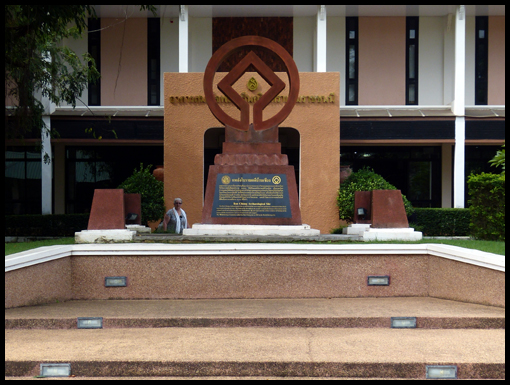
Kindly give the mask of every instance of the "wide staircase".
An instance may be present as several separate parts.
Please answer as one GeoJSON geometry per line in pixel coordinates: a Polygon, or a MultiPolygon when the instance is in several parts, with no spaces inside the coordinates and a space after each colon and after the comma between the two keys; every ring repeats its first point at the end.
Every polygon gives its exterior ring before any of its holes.
{"type": "MultiPolygon", "coordinates": [[[[41,364],[67,364],[69,379],[135,378],[168,379],[277,379],[283,378],[396,379],[454,378],[463,379],[505,379],[505,308],[426,297],[391,297],[383,298],[239,299],[137,300],[81,300],[5,309],[5,379],[39,379],[41,374],[41,364]],[[395,317],[414,317],[401,320],[395,317]]],[[[61,371],[49,365],[49,375],[61,371]]]]}

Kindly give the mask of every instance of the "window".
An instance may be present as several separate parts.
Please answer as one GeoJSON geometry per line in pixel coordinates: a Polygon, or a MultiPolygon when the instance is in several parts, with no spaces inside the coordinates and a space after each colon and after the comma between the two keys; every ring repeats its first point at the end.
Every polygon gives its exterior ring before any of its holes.
{"type": "Polygon", "coordinates": [[[66,214],[90,212],[95,189],[115,189],[132,174],[134,170],[140,169],[141,163],[146,167],[150,165],[163,165],[163,146],[119,146],[66,146],[66,214]]]}
{"type": "Polygon", "coordinates": [[[147,70],[148,78],[148,105],[160,105],[160,18],[148,18],[148,71],[147,70]]]}
{"type": "Polygon", "coordinates": [[[40,149],[33,147],[7,147],[5,153],[5,215],[31,214],[41,214],[41,154],[40,149]]]}
{"type": "Polygon", "coordinates": [[[475,59],[475,105],[487,105],[488,101],[488,16],[476,16],[475,59]]]}
{"type": "Polygon", "coordinates": [[[112,163],[108,160],[104,160],[102,154],[94,148],[83,148],[67,147],[66,152],[66,213],[80,213],[89,212],[91,205],[94,189],[99,188],[116,188],[117,186],[113,183],[114,175],[114,168],[112,163]]]}
{"type": "Polygon", "coordinates": [[[342,165],[349,165],[355,172],[366,166],[371,168],[388,182],[392,184],[404,194],[414,207],[441,207],[441,146],[343,146],[341,150],[340,158],[342,165]]]}
{"type": "MultiPolygon", "coordinates": [[[[501,149],[501,146],[466,145],[465,150],[465,175],[485,173],[500,173],[502,168],[495,168],[490,165],[489,160],[493,158],[497,151],[501,149]]],[[[464,186],[466,207],[471,206],[469,192],[467,182],[467,176],[465,179],[464,186]]],[[[454,160],[454,154],[452,151],[452,165],[454,160]]]]}
{"type": "Polygon", "coordinates": [[[358,105],[358,62],[359,58],[358,39],[358,17],[347,17],[346,20],[346,91],[345,105],[358,105]]]}
{"type": "Polygon", "coordinates": [[[419,17],[407,17],[406,20],[406,105],[418,105],[418,43],[419,21],[419,17]]]}
{"type": "MultiPolygon", "coordinates": [[[[88,18],[88,51],[89,53],[95,61],[96,67],[99,73],[100,71],[101,57],[100,52],[101,48],[100,43],[101,38],[100,27],[101,23],[99,18],[88,18]]],[[[99,77],[95,83],[88,83],[88,106],[97,106],[101,105],[100,93],[101,89],[100,86],[101,82],[99,77]]]]}

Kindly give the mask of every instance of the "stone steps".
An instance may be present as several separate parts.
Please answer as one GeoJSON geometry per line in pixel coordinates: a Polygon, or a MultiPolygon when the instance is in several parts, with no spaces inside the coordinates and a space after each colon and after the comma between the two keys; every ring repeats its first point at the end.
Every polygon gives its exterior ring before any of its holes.
{"type": "MultiPolygon", "coordinates": [[[[352,317],[336,318],[312,318],[303,317],[299,318],[199,318],[103,318],[103,328],[155,328],[178,327],[184,328],[215,327],[305,327],[344,328],[382,328],[391,327],[390,318],[386,317],[356,318],[352,317]]],[[[504,329],[505,320],[491,317],[477,318],[458,318],[454,317],[444,318],[417,317],[417,327],[423,329],[504,329]]],[[[6,329],[76,329],[77,318],[68,318],[66,319],[18,319],[6,320],[6,329]]]]}
{"type": "MultiPolygon", "coordinates": [[[[141,380],[139,381],[148,380],[173,380],[177,381],[184,380],[258,380],[330,380],[406,380],[421,380],[423,379],[403,378],[375,378],[331,377],[282,377],[260,376],[246,376],[242,377],[236,376],[211,376],[189,377],[173,376],[145,377],[132,377],[124,376],[122,377],[79,377],[61,378],[59,379],[80,380],[141,380]]],[[[7,380],[39,380],[43,379],[34,376],[28,377],[16,377],[10,376],[4,378],[7,380]]],[[[57,378],[48,378],[45,380],[52,380],[57,378]]]]}
{"type": "Polygon", "coordinates": [[[102,300],[72,301],[49,305],[5,309],[5,329],[76,329],[77,317],[103,317],[103,328],[218,327],[326,327],[349,328],[390,328],[391,317],[417,317],[417,328],[426,329],[457,329],[462,328],[485,329],[505,328],[504,309],[495,307],[424,297],[399,297],[393,298],[269,299],[168,300],[102,300]]]}
{"type": "Polygon", "coordinates": [[[342,234],[299,235],[282,234],[278,235],[236,234],[215,234],[191,235],[185,235],[162,233],[152,233],[150,234],[140,234],[136,236],[136,242],[162,242],[166,243],[207,242],[217,243],[222,242],[234,242],[239,243],[243,242],[262,243],[278,243],[301,242],[346,242],[363,241],[359,234],[350,235],[342,234]]]}
{"type": "Polygon", "coordinates": [[[39,363],[70,362],[72,375],[79,379],[87,377],[212,377],[256,377],[260,379],[278,377],[321,378],[338,377],[343,378],[424,379],[427,365],[457,365],[459,379],[478,378],[502,379],[505,375],[505,313],[503,308],[479,305],[425,297],[404,297],[398,298],[247,299],[211,300],[132,300],[74,301],[46,305],[6,309],[5,354],[5,375],[19,378],[39,375],[39,363]],[[417,317],[417,329],[391,329],[390,318],[403,316],[417,317]],[[76,329],[76,317],[103,317],[103,329],[76,329]]]}
{"type": "Polygon", "coordinates": [[[500,329],[480,330],[425,330],[307,328],[177,328],[137,329],[71,330],[7,330],[6,335],[6,375],[38,375],[39,363],[71,362],[72,374],[78,376],[261,376],[308,376],[425,378],[425,365],[457,365],[459,378],[501,378],[504,374],[504,331],[500,329]]]}

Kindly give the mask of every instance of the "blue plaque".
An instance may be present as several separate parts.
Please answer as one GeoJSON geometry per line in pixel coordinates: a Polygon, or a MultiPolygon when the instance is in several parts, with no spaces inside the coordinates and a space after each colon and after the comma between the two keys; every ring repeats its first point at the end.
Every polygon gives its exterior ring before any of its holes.
{"type": "Polygon", "coordinates": [[[218,173],[216,183],[211,217],[222,218],[239,217],[262,218],[291,218],[292,216],[290,205],[286,174],[261,174],[251,173],[247,174],[235,173],[218,173]]]}

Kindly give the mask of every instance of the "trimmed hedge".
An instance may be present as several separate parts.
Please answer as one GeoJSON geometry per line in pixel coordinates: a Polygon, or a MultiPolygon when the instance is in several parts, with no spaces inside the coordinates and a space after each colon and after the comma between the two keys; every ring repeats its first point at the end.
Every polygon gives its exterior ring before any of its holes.
{"type": "Polygon", "coordinates": [[[74,233],[87,229],[88,224],[89,214],[55,214],[51,215],[5,215],[5,236],[40,236],[63,237],[71,237],[75,235],[74,233]]]}
{"type": "Polygon", "coordinates": [[[471,225],[471,233],[476,239],[489,240],[505,240],[505,174],[480,173],[482,174],[471,174],[468,178],[468,192],[470,197],[471,225]]]}
{"type": "Polygon", "coordinates": [[[470,236],[470,226],[471,214],[469,209],[457,208],[414,208],[415,212],[410,218],[410,222],[409,226],[415,228],[416,231],[421,231],[424,236],[470,236]]]}

